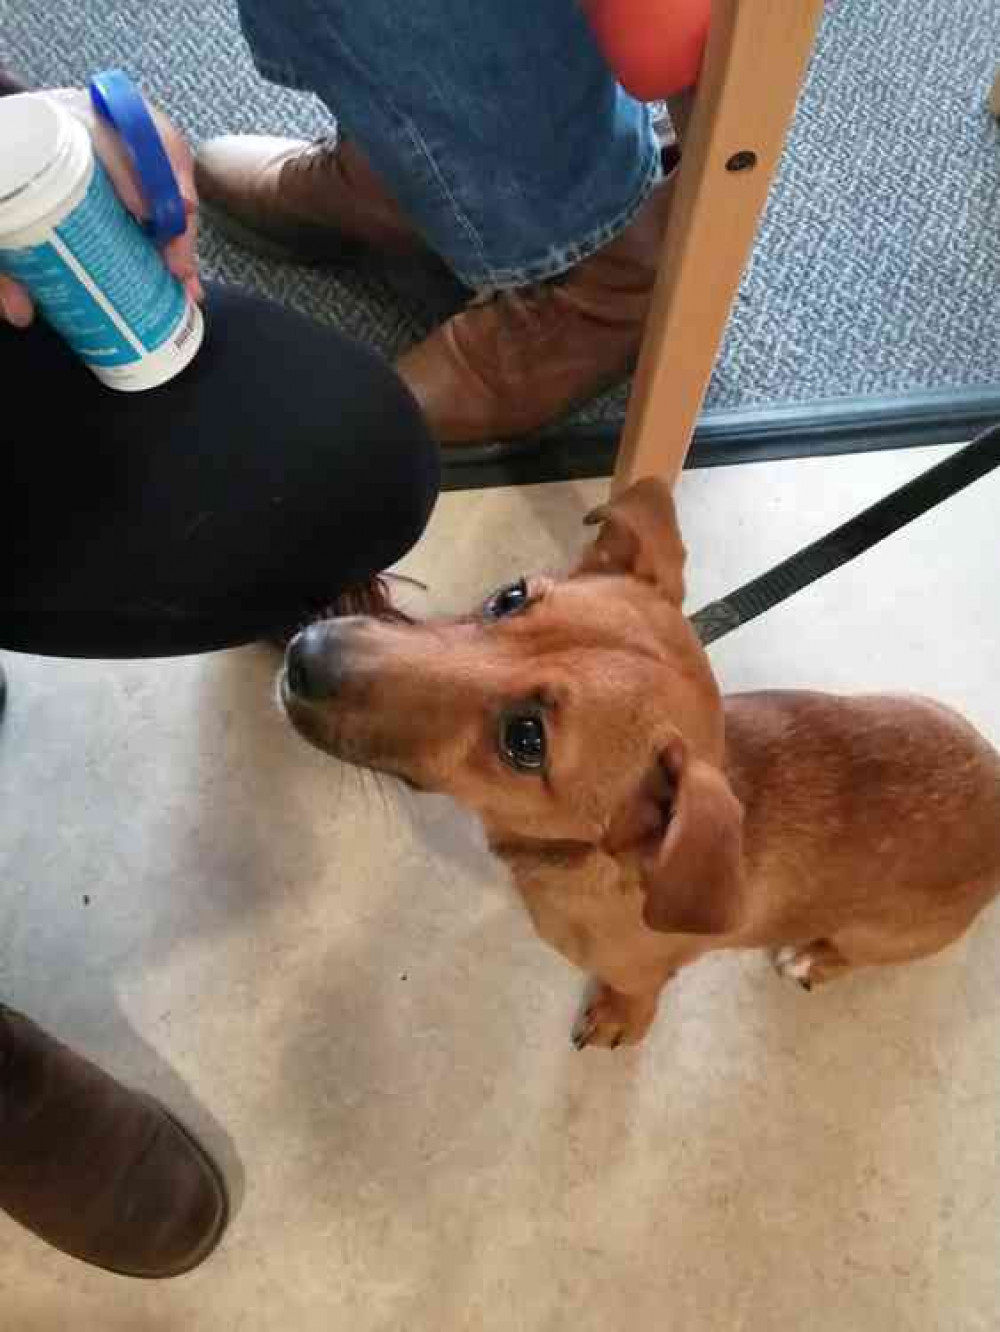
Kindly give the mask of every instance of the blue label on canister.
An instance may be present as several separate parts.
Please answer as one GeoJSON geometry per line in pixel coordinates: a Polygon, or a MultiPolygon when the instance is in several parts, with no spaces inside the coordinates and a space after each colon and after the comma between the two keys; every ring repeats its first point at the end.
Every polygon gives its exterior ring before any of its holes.
{"type": "Polygon", "coordinates": [[[175,331],[188,303],[182,286],[167,269],[157,249],[120,202],[103,168],[97,161],[85,195],[76,208],[55,227],[48,241],[32,247],[0,250],[0,268],[23,283],[45,316],[83,360],[98,367],[128,366],[162,345],[175,331]]]}

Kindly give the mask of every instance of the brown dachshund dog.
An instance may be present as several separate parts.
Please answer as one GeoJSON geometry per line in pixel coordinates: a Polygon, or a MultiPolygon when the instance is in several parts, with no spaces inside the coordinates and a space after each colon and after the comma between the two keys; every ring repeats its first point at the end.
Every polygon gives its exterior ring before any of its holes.
{"type": "Polygon", "coordinates": [[[638,1043],[654,1019],[661,990],[676,971],[713,949],[770,948],[779,972],[810,989],[856,967],[918,959],[957,939],[1000,888],[1000,756],[967,722],[944,706],[914,698],[771,691],[721,697],[704,651],[682,613],[684,551],[668,489],[648,480],[588,517],[601,530],[568,580],[528,579],[503,588],[468,618],[418,625],[357,618],[316,623],[296,636],[279,687],[289,717],[307,740],[345,761],[395,775],[416,789],[447,793],[480,816],[493,851],[507,864],[539,935],[600,983],[573,1036],[578,1047],[638,1043]]]}

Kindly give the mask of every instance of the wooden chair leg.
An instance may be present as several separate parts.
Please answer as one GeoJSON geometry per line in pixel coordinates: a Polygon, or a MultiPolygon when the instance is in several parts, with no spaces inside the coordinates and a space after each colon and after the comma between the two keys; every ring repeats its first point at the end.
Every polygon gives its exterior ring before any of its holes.
{"type": "Polygon", "coordinates": [[[704,67],[697,89],[658,276],[619,451],[613,487],[616,492],[642,476],[659,475],[673,483],[682,468],[719,347],[793,114],[823,8],[823,0],[713,0],[712,23],[704,67]]]}
{"type": "Polygon", "coordinates": [[[998,69],[991,90],[989,100],[989,107],[994,117],[1000,120],[1000,69],[998,69]]]}

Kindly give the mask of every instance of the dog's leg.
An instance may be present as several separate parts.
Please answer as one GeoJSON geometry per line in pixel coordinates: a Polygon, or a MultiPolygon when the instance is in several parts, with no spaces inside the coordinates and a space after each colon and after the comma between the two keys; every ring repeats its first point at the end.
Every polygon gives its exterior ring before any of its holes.
{"type": "Polygon", "coordinates": [[[668,944],[664,937],[645,930],[624,953],[618,948],[595,944],[587,959],[594,981],[582,1014],[572,1030],[572,1042],[578,1050],[588,1047],[612,1049],[640,1044],[656,1017],[660,997],[666,985],[681,968],[697,960],[706,950],[704,944],[679,943],[668,944]]]}
{"type": "Polygon", "coordinates": [[[582,867],[578,860],[563,865],[531,856],[519,861],[507,853],[505,857],[539,936],[593,979],[594,986],[582,1015],[573,1027],[572,1040],[578,1050],[586,1047],[613,1048],[640,1043],[656,1016],[660,993],[674,974],[709,950],[712,940],[668,935],[649,929],[643,922],[644,893],[636,882],[628,891],[623,887],[621,870],[614,858],[594,852],[582,867]]]}
{"type": "Polygon", "coordinates": [[[636,1045],[643,1039],[652,1024],[656,1014],[660,990],[638,994],[626,994],[600,982],[573,1030],[572,1042],[579,1051],[587,1047],[614,1049],[619,1046],[636,1045]]]}
{"type": "Polygon", "coordinates": [[[645,1037],[655,1018],[663,989],[679,970],[697,959],[706,949],[687,945],[642,968],[621,965],[619,960],[607,958],[607,966],[597,965],[593,988],[572,1033],[573,1044],[579,1050],[588,1047],[612,1049],[639,1044],[645,1037]]]}
{"type": "MultiPolygon", "coordinates": [[[[893,930],[883,925],[876,929],[855,926],[831,939],[821,939],[804,946],[788,946],[776,949],[772,954],[772,961],[779,974],[808,990],[862,967],[904,963],[932,955],[958,939],[971,924],[984,899],[975,882],[968,892],[970,904],[964,915],[953,915],[943,922],[936,921],[916,932],[902,924],[893,930]]],[[[987,881],[987,891],[993,888],[993,881],[987,881]]]]}
{"type": "Polygon", "coordinates": [[[821,939],[802,947],[788,946],[777,949],[772,955],[773,965],[780,976],[796,983],[807,991],[845,974],[855,965],[828,940],[821,939]]]}

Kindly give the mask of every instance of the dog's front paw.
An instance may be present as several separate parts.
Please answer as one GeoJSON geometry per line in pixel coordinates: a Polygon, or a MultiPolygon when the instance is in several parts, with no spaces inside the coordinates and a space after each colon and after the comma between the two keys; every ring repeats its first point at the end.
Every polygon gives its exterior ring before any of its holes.
{"type": "Polygon", "coordinates": [[[589,1047],[610,1049],[639,1044],[648,1031],[656,1014],[656,1000],[623,995],[607,986],[601,986],[588,1004],[573,1030],[572,1041],[577,1051],[589,1047]]]}

